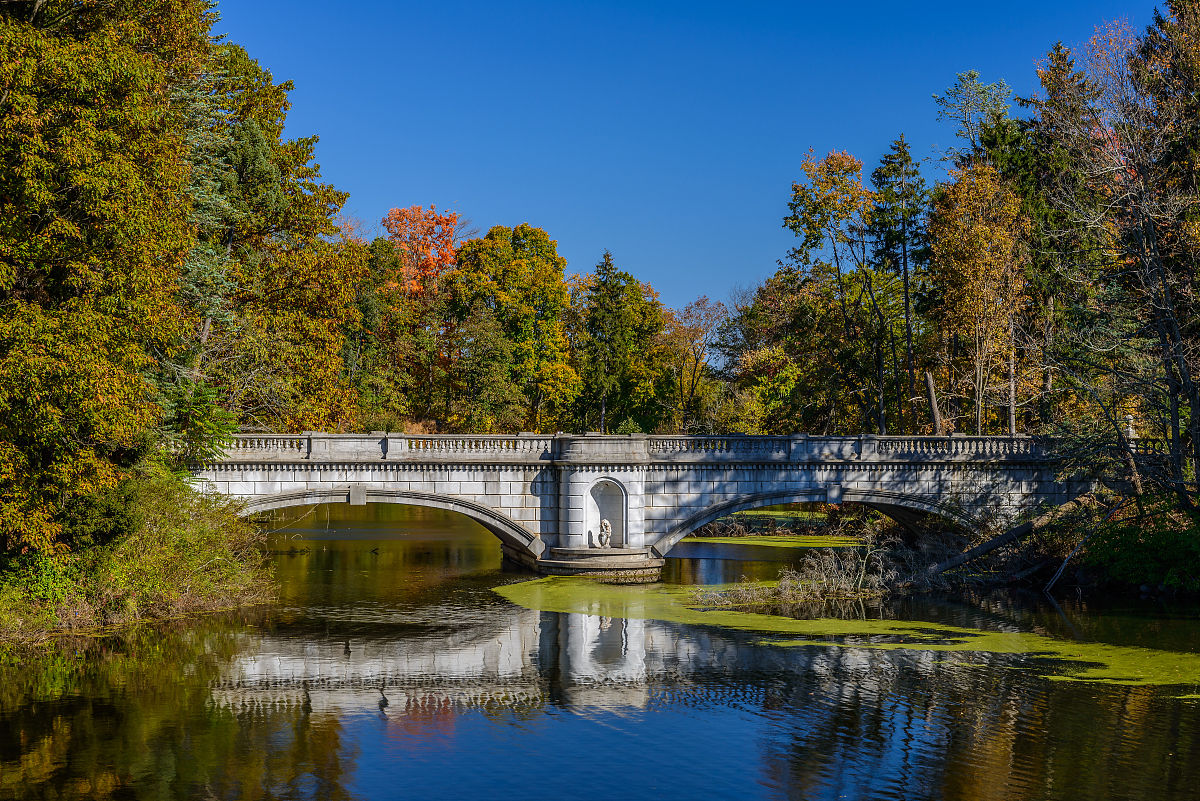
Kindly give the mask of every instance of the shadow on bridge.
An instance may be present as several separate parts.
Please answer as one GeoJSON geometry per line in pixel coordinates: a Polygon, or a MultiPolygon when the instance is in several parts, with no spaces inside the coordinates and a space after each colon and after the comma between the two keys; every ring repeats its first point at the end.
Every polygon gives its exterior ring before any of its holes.
{"type": "MultiPolygon", "coordinates": [[[[928,499],[903,493],[872,490],[842,489],[839,502],[859,504],[879,512],[907,527],[912,527],[933,516],[956,528],[971,529],[979,525],[978,521],[953,504],[932,502],[928,499]]],[[[827,489],[806,489],[762,493],[746,496],[715,505],[686,519],[657,540],[652,546],[655,552],[664,556],[680,541],[708,524],[740,512],[781,505],[804,503],[831,503],[827,489]]]]}

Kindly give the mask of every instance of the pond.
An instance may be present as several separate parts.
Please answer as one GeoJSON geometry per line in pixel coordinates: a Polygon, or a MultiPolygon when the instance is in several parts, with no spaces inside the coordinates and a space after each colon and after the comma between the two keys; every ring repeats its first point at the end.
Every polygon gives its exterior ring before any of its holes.
{"type": "Polygon", "coordinates": [[[1200,782],[1200,618],[1196,606],[1132,600],[1050,602],[997,594],[967,602],[918,597],[869,611],[864,619],[806,621],[694,608],[692,586],[774,576],[801,552],[780,544],[686,541],[671,555],[662,586],[614,587],[573,579],[543,579],[504,567],[496,539],[463,517],[424,508],[320,506],[297,511],[271,535],[280,596],[273,606],[103,636],[63,640],[39,656],[4,665],[0,678],[0,798],[311,799],[487,798],[651,799],[1195,799],[1200,782]]]}

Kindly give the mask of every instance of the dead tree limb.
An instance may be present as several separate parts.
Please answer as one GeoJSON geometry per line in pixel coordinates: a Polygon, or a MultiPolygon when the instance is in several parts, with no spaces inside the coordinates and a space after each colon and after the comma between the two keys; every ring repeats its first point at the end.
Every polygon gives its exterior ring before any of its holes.
{"type": "Polygon", "coordinates": [[[972,561],[1005,545],[1023,538],[1050,525],[1070,512],[1094,505],[1097,501],[1092,494],[1088,493],[1054,508],[1031,520],[1021,523],[998,535],[966,551],[929,568],[928,575],[938,575],[972,561]]]}

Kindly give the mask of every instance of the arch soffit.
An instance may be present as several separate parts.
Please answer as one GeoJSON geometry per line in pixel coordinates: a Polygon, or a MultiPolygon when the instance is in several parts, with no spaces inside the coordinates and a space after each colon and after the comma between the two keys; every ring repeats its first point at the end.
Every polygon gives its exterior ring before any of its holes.
{"type": "MultiPolygon", "coordinates": [[[[740,511],[787,503],[827,502],[827,492],[823,487],[756,494],[742,497],[707,509],[678,524],[652,544],[653,551],[662,557],[682,539],[699,528],[718,519],[740,511]]],[[[897,509],[937,515],[955,524],[969,528],[978,525],[976,521],[956,511],[922,498],[892,492],[843,488],[840,502],[860,503],[872,507],[885,514],[891,509],[897,509]]]]}
{"type": "MultiPolygon", "coordinates": [[[[387,503],[440,509],[460,513],[483,526],[505,543],[538,557],[545,548],[542,540],[503,514],[483,505],[461,499],[429,493],[399,490],[380,490],[366,489],[365,498],[366,503],[387,503]]],[[[248,500],[240,513],[246,515],[288,507],[327,503],[349,503],[349,489],[335,490],[308,490],[258,497],[248,500]]]]}

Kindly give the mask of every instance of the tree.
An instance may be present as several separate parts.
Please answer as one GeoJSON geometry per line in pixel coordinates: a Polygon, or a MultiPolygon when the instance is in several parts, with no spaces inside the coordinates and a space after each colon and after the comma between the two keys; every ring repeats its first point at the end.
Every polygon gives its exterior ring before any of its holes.
{"type": "Polygon", "coordinates": [[[699,417],[700,388],[711,372],[711,362],[719,332],[728,319],[729,313],[724,303],[702,296],[680,310],[668,312],[664,334],[669,346],[669,352],[675,379],[674,393],[677,405],[676,412],[678,430],[688,432],[699,417]]]}
{"type": "MultiPolygon", "coordinates": [[[[1087,194],[1057,194],[1056,201],[1074,226],[1101,245],[1107,257],[1101,268],[1102,286],[1136,310],[1138,326],[1110,329],[1092,346],[1098,354],[1118,346],[1140,356],[1153,369],[1142,373],[1090,358],[1091,364],[1136,397],[1169,443],[1168,470],[1156,480],[1187,510],[1197,509],[1196,461],[1200,444],[1200,394],[1196,355],[1200,350],[1195,284],[1196,256],[1200,243],[1195,165],[1200,58],[1196,43],[1200,33],[1200,14],[1192,3],[1172,2],[1141,38],[1121,24],[1099,29],[1083,56],[1080,78],[1057,82],[1055,96],[1039,107],[1042,119],[1080,172],[1087,194]]],[[[1118,420],[1108,426],[1107,442],[1133,458],[1118,420]]]]}
{"type": "Polygon", "coordinates": [[[964,340],[972,367],[972,389],[975,412],[975,434],[984,433],[984,399],[997,360],[1004,357],[1010,364],[1015,342],[1014,319],[1024,300],[1027,221],[1021,214],[1019,199],[1002,184],[996,171],[988,165],[953,171],[953,181],[941,191],[930,224],[933,278],[942,290],[940,317],[943,328],[964,340]]]}
{"type": "Polygon", "coordinates": [[[913,293],[914,278],[922,277],[928,259],[927,242],[924,224],[929,202],[929,194],[917,162],[913,161],[906,139],[901,134],[871,176],[874,189],[874,205],[871,216],[870,232],[874,242],[873,261],[884,271],[899,271],[903,288],[903,311],[905,346],[905,372],[907,376],[907,402],[902,398],[897,398],[897,407],[900,414],[916,395],[913,293]]]}
{"type": "MultiPolygon", "coordinates": [[[[847,402],[857,402],[861,411],[861,426],[871,425],[882,435],[888,428],[888,388],[900,374],[897,339],[902,318],[889,296],[894,289],[884,271],[877,270],[870,260],[871,229],[875,205],[875,195],[862,184],[862,163],[845,152],[835,152],[816,162],[810,155],[803,164],[804,180],[793,183],[788,215],[783,223],[802,240],[789,254],[792,264],[800,273],[807,300],[822,306],[828,301],[841,314],[841,335],[828,334],[826,356],[841,368],[830,377],[842,387],[835,393],[847,402]]],[[[828,319],[827,309],[811,309],[822,322],[828,319]]],[[[899,405],[903,400],[893,395],[899,405]]],[[[896,408],[896,418],[902,413],[896,408]]]]}
{"type": "Polygon", "coordinates": [[[998,118],[983,125],[975,161],[993,166],[1006,184],[1021,200],[1023,215],[1030,220],[1027,272],[1028,302],[1020,328],[1025,334],[1025,351],[1040,362],[1041,380],[1039,409],[1042,428],[1051,429],[1059,418],[1054,412],[1055,397],[1064,393],[1055,386],[1056,363],[1064,341],[1060,334],[1068,309],[1088,306],[1097,283],[1097,254],[1103,251],[1098,240],[1073,223],[1056,198],[1069,196],[1075,204],[1090,205],[1095,214],[1100,210],[1077,165],[1061,143],[1055,119],[1073,119],[1076,126],[1087,108],[1081,101],[1089,95],[1084,75],[1076,71],[1071,52],[1058,42],[1037,70],[1042,86],[1042,96],[1017,101],[1036,112],[1031,119],[998,118]]]}
{"type": "Polygon", "coordinates": [[[200,174],[211,173],[210,190],[199,207],[211,211],[197,220],[199,240],[192,259],[209,265],[218,280],[194,281],[196,297],[187,304],[199,316],[187,345],[195,355],[186,368],[191,380],[218,387],[223,403],[244,427],[255,430],[345,429],[355,421],[356,401],[345,363],[346,333],[357,325],[359,287],[366,274],[368,254],[365,244],[343,234],[336,221],[347,195],[322,182],[312,159],[317,138],[283,139],[291,82],[278,82],[239,46],[217,45],[206,65],[209,117],[202,123],[223,134],[212,147],[201,150],[195,164],[200,174]]]}
{"type": "Polygon", "coordinates": [[[491,311],[512,347],[512,378],[528,399],[523,422],[531,430],[541,430],[559,424],[580,391],[579,377],[568,361],[568,346],[563,320],[569,305],[569,295],[564,276],[566,262],[557,252],[557,244],[543,230],[524,223],[512,229],[495,225],[484,237],[465,241],[458,251],[457,268],[447,276],[454,318],[461,322],[478,307],[491,311]]]}
{"type": "Polygon", "coordinates": [[[981,83],[979,72],[973,69],[956,75],[956,83],[947,89],[944,95],[933,94],[933,98],[938,107],[938,119],[951,121],[958,125],[956,135],[970,145],[968,153],[978,147],[982,125],[1006,114],[1012,92],[1003,80],[989,84],[981,83]]]}
{"type": "Polygon", "coordinates": [[[104,489],[115,486],[150,449],[161,414],[146,376],[151,366],[150,352],[175,350],[181,333],[177,293],[183,263],[194,240],[189,226],[187,144],[178,130],[184,116],[173,101],[174,91],[198,72],[208,52],[208,4],[177,0],[88,4],[44,1],[0,4],[0,210],[0,539],[7,549],[53,551],[69,546],[71,511],[104,489]]]}
{"type": "Polygon", "coordinates": [[[610,252],[606,250],[592,275],[577,282],[572,298],[573,324],[570,329],[574,362],[583,385],[577,414],[585,427],[598,418],[599,431],[608,432],[610,399],[618,398],[611,419],[636,421],[643,429],[652,428],[660,416],[655,389],[659,371],[658,340],[664,325],[663,309],[654,294],[626,272],[617,269],[610,252]]]}
{"type": "Polygon", "coordinates": [[[399,276],[401,285],[408,292],[419,295],[432,291],[444,273],[453,268],[463,222],[455,211],[439,213],[432,204],[428,210],[418,204],[404,209],[392,208],[383,219],[382,223],[402,259],[403,275],[399,276]]]}

